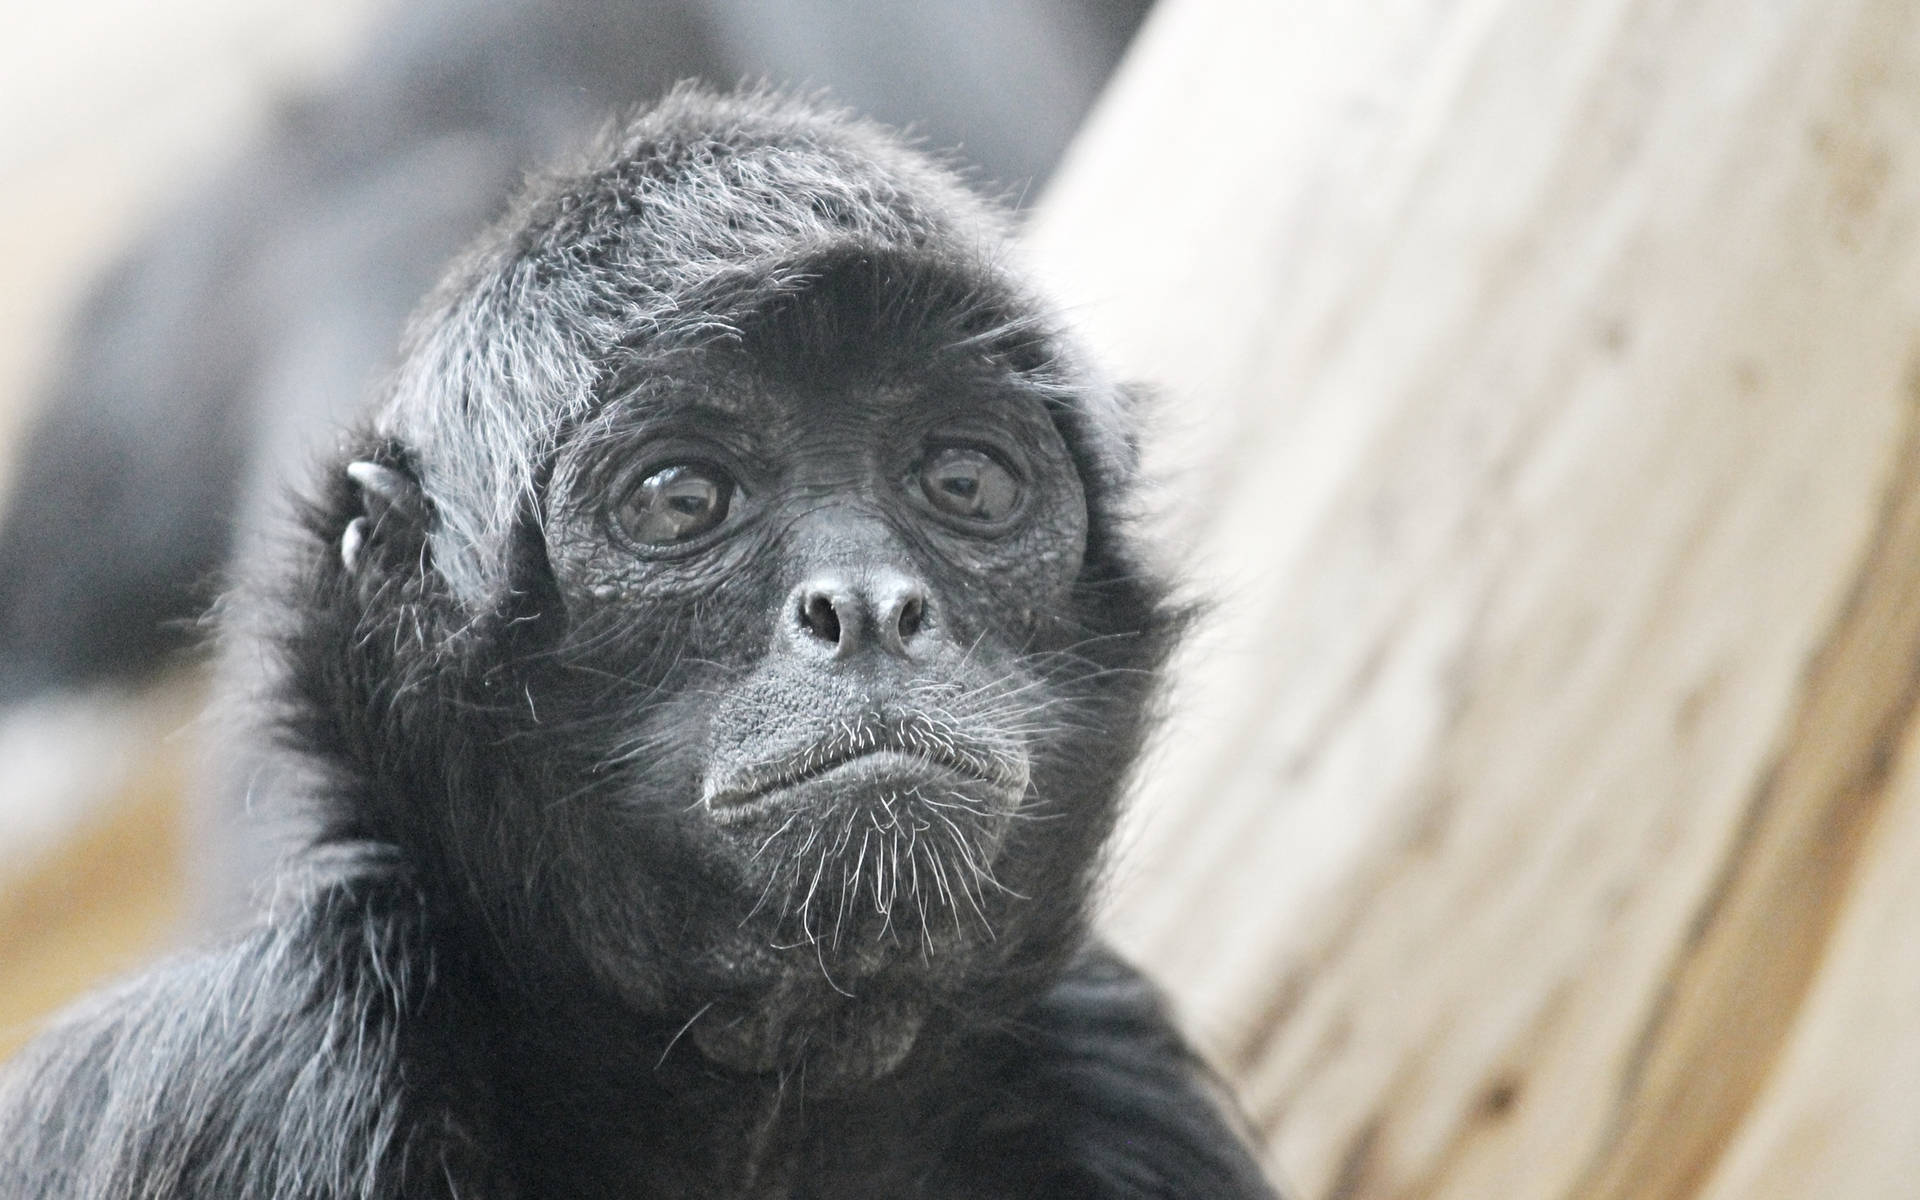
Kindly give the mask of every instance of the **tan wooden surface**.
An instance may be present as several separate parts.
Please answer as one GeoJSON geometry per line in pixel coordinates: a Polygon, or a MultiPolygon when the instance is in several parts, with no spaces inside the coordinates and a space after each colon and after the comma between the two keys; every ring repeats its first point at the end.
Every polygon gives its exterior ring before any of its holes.
{"type": "Polygon", "coordinates": [[[1144,807],[1116,887],[1114,930],[1172,984],[1304,1197],[1913,1197],[1920,1189],[1920,763],[1910,751],[1920,652],[1920,11],[1902,0],[1271,3],[1266,0],[1168,0],[1042,212],[1032,252],[1114,361],[1163,385],[1169,535],[1219,609],[1183,669],[1174,728],[1143,782],[1144,807]]]}
{"type": "MultiPolygon", "coordinates": [[[[1904,1197],[1920,1194],[1920,769],[1914,729],[1920,610],[1920,7],[1895,0],[1377,0],[1166,0],[1037,221],[1031,253],[1113,363],[1163,389],[1151,464],[1164,481],[1162,535],[1215,609],[1187,656],[1116,879],[1111,928],[1166,980],[1306,1200],[1904,1197]]],[[[124,0],[36,11],[44,37],[7,39],[0,71],[0,415],[22,394],[79,279],[211,147],[243,130],[279,81],[317,68],[346,36],[349,6],[197,0],[165,21],[124,0]]],[[[54,846],[0,861],[0,1053],[26,1016],[169,935],[179,902],[175,786],[190,751],[168,718],[127,722],[137,749],[105,809],[77,803],[54,846]]],[[[0,819],[22,806],[20,775],[0,761],[0,819]]],[[[166,715],[190,706],[172,690],[151,700],[166,715]]]]}

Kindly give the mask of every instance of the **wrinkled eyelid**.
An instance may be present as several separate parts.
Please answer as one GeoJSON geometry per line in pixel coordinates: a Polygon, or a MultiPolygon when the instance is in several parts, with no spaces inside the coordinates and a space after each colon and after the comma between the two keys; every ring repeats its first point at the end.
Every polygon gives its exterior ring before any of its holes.
{"type": "Polygon", "coordinates": [[[1018,447],[1007,446],[998,441],[960,434],[951,436],[929,438],[923,445],[914,466],[916,472],[922,471],[942,454],[953,451],[965,451],[979,454],[1006,473],[1022,488],[1030,481],[1031,472],[1027,458],[1018,447]]]}
{"type": "Polygon", "coordinates": [[[1004,526],[1024,509],[1027,497],[1027,484],[1020,472],[1010,467],[1003,456],[991,447],[959,443],[930,443],[908,482],[919,493],[917,500],[944,519],[984,530],[1004,526]],[[966,484],[962,487],[946,486],[950,481],[966,484]]]}
{"type": "Polygon", "coordinates": [[[658,461],[637,470],[604,511],[608,519],[631,544],[652,549],[669,549],[695,543],[725,526],[733,515],[740,490],[732,472],[711,460],[691,459],[658,461]],[[686,499],[706,500],[705,512],[688,512],[679,502],[686,499]],[[672,527],[689,516],[697,527],[682,533],[672,527]]]}

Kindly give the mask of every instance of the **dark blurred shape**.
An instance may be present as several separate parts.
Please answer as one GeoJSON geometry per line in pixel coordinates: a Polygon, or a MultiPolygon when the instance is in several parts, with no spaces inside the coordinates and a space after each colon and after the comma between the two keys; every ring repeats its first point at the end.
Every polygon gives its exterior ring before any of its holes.
{"type": "Polygon", "coordinates": [[[62,686],[145,675],[182,644],[236,544],[285,475],[302,467],[310,447],[366,401],[410,310],[454,252],[495,213],[518,178],[621,105],[645,101],[683,77],[827,87],[840,102],[957,150],[985,181],[1023,199],[1051,168],[1148,9],[1147,0],[628,0],[438,0],[395,7],[362,60],[326,93],[286,105],[269,133],[166,214],[98,283],[70,329],[66,361],[26,438],[0,532],[0,701],[62,686]]]}

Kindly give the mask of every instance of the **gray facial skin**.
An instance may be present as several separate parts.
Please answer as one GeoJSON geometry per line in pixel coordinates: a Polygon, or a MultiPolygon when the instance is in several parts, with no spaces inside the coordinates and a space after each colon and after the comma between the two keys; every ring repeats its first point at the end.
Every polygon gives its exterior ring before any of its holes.
{"type": "MultiPolygon", "coordinates": [[[[956,355],[945,371],[910,381],[862,371],[810,388],[760,372],[745,355],[689,355],[686,388],[670,383],[619,397],[564,450],[549,487],[548,551],[568,612],[594,644],[633,642],[636,619],[693,630],[703,650],[632,737],[633,747],[678,742],[696,750],[651,773],[644,793],[681,796],[685,834],[705,847],[740,915],[720,956],[801,989],[911,971],[936,955],[950,963],[993,935],[989,913],[1005,889],[996,868],[1011,825],[1033,819],[1031,738],[1047,729],[1041,682],[1020,660],[1040,615],[1059,605],[1081,570],[1087,507],[1073,464],[1039,397],[956,355]],[[694,517],[661,520],[663,477],[694,517]]],[[[764,1027],[709,1042],[704,1021],[693,1032],[712,1056],[766,1070],[778,1053],[779,1031],[764,1027]]],[[[904,1027],[886,1054],[904,1053],[912,1038],[904,1027]]],[[[918,1025],[910,1004],[894,1020],[918,1025]]]]}

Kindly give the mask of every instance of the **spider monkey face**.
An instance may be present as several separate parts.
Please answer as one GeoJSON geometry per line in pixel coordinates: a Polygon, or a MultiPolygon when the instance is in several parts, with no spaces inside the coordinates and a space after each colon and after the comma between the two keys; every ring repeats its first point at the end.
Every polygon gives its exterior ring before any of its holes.
{"type": "Polygon", "coordinates": [[[1074,645],[1084,637],[1073,598],[1087,543],[1088,510],[1081,480],[1044,394],[1004,363],[952,348],[950,331],[885,337],[831,309],[788,313],[775,328],[749,328],[739,345],[658,356],[616,377],[608,403],[570,438],[553,467],[546,499],[546,551],[568,621],[537,704],[565,727],[596,729],[596,763],[585,770],[597,841],[613,846],[648,837],[672,841],[703,905],[678,917],[729,977],[806,978],[844,988],[881,973],[951,973],[1019,920],[1021,906],[1079,873],[1021,845],[1043,841],[1068,812],[1061,730],[1072,728],[1074,645]]]}
{"type": "Polygon", "coordinates": [[[712,1059],[744,1071],[792,1067],[868,1079],[899,1064],[928,1014],[1019,1001],[1079,945],[1089,880],[1144,724],[1147,696],[1168,632],[1152,575],[1137,568],[1114,515],[1115,466],[1090,448],[1082,399],[1017,310],[990,307],[979,275],[864,253],[817,269],[726,317],[730,337],[609,352],[597,403],[557,433],[514,528],[503,590],[477,604],[457,597],[438,552],[460,553],[447,514],[487,469],[485,453],[442,453],[429,471],[401,438],[346,467],[320,517],[342,619],[316,623],[312,662],[348,664],[307,680],[342,726],[320,730],[389,779],[369,833],[406,845],[465,920],[490,932],[517,978],[589,975],[624,1002],[651,1013],[709,1013],[688,1034],[712,1059]]]}
{"type": "Polygon", "coordinates": [[[1180,621],[1124,522],[1135,461],[1125,395],[1097,378],[1008,269],[1003,223],[943,172],[856,125],[812,134],[781,118],[716,136],[708,119],[669,110],[623,135],[612,160],[538,195],[457,270],[416,325],[387,410],[313,509],[309,610],[289,648],[310,726],[295,731],[360,786],[335,835],[394,845],[451,927],[472,930],[473,968],[538,1005],[554,979],[656,1026],[667,1017],[713,1060],[740,1070],[804,1068],[811,1089],[828,1061],[849,1078],[893,1070],[926,1020],[1015,1020],[1085,943],[1085,905],[1124,777],[1144,735],[1152,684],[1180,621]]]}

